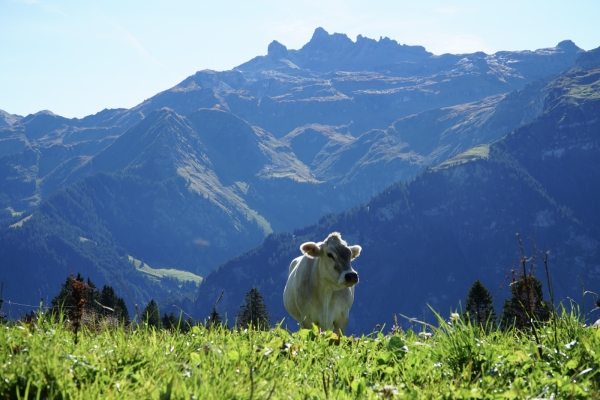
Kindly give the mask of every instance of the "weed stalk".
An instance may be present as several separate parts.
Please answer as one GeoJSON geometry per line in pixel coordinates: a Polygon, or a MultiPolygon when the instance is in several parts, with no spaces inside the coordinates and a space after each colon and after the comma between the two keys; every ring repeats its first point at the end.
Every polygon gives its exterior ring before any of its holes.
{"type": "Polygon", "coordinates": [[[527,304],[526,313],[530,319],[531,323],[532,331],[536,340],[539,357],[542,358],[542,348],[535,324],[534,303],[534,294],[532,289],[528,283],[527,274],[526,262],[526,258],[523,247],[522,242],[518,233],[516,234],[521,252],[521,263],[523,267],[523,272],[524,288],[526,296],[526,300],[527,304]]]}

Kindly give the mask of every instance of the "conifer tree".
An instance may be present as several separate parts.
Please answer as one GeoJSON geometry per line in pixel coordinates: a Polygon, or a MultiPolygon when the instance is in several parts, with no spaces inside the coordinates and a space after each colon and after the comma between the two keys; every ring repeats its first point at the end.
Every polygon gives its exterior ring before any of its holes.
{"type": "Polygon", "coordinates": [[[115,294],[114,289],[108,285],[104,285],[100,294],[99,298],[99,302],[102,306],[110,308],[114,310],[112,314],[113,316],[126,324],[130,322],[128,310],[123,299],[115,294]]]}
{"type": "MultiPolygon", "coordinates": [[[[76,306],[75,302],[72,297],[73,287],[72,283],[73,279],[83,284],[84,279],[79,272],[75,278],[71,275],[67,277],[65,282],[61,287],[59,294],[52,299],[51,304],[53,309],[57,311],[62,308],[68,314],[70,318],[73,318],[76,306]]],[[[94,292],[95,286],[86,285],[83,295],[85,301],[84,312],[96,312],[98,307],[95,307],[94,299],[97,298],[94,292]]],[[[89,279],[88,283],[92,283],[89,279]]]]}
{"type": "Polygon", "coordinates": [[[213,309],[209,317],[208,326],[208,328],[217,327],[222,327],[223,323],[221,315],[217,312],[217,306],[220,301],[224,295],[225,291],[222,291],[219,297],[213,307],[213,309]]]}
{"type": "Polygon", "coordinates": [[[101,292],[100,297],[100,302],[103,306],[115,309],[116,305],[116,296],[114,290],[111,286],[105,285],[104,285],[101,292]]]}
{"type": "Polygon", "coordinates": [[[118,296],[116,296],[115,312],[115,316],[125,323],[127,326],[130,322],[130,318],[127,306],[124,299],[118,296]]]}
{"type": "Polygon", "coordinates": [[[161,328],[161,323],[160,312],[157,303],[152,299],[145,308],[142,313],[142,321],[147,322],[149,327],[150,326],[157,328],[161,328]]]}
{"type": "MultiPolygon", "coordinates": [[[[128,310],[126,305],[124,299],[116,295],[113,288],[107,284],[103,286],[102,291],[98,291],[89,277],[87,281],[87,286],[84,292],[85,307],[84,307],[85,313],[94,313],[100,316],[107,316],[107,310],[103,307],[108,307],[114,310],[112,315],[127,324],[130,320],[128,310]]],[[[75,304],[71,295],[72,291],[72,284],[73,276],[68,276],[59,293],[51,300],[52,308],[56,311],[62,308],[72,318],[75,304]]],[[[84,282],[83,277],[79,273],[75,279],[80,282],[84,282]]]]}
{"type": "Polygon", "coordinates": [[[239,325],[243,328],[247,328],[251,325],[253,329],[260,330],[268,330],[270,326],[269,320],[271,320],[262,296],[259,292],[257,288],[253,288],[246,294],[245,303],[241,306],[237,317],[239,325]]]}
{"type": "MultiPolygon", "coordinates": [[[[86,305],[85,309],[89,314],[90,312],[98,315],[103,315],[103,310],[101,305],[99,304],[101,295],[96,286],[88,276],[87,281],[87,288],[84,293],[84,298],[86,301],[86,305]]],[[[78,274],[78,280],[83,282],[83,278],[78,274]]]]}
{"type": "Polygon", "coordinates": [[[162,319],[162,326],[164,329],[173,330],[177,328],[179,324],[179,320],[178,319],[174,314],[175,313],[171,312],[168,315],[165,313],[162,319]]]}
{"type": "Polygon", "coordinates": [[[221,326],[222,324],[222,319],[221,315],[217,312],[216,307],[213,307],[213,309],[209,317],[209,321],[208,323],[210,328],[215,327],[221,326]]]}
{"type": "Polygon", "coordinates": [[[531,326],[531,319],[539,321],[548,321],[550,314],[550,310],[547,303],[543,301],[543,294],[541,282],[531,274],[527,276],[522,275],[519,279],[513,282],[510,289],[512,296],[510,299],[505,300],[502,315],[502,326],[506,328],[513,325],[518,328],[522,329],[531,326]]]}
{"type": "Polygon", "coordinates": [[[476,280],[469,290],[469,291],[466,301],[466,307],[465,318],[469,318],[472,324],[476,324],[481,327],[485,326],[488,322],[492,324],[495,320],[496,316],[493,304],[493,297],[487,288],[478,280],[476,280]]]}

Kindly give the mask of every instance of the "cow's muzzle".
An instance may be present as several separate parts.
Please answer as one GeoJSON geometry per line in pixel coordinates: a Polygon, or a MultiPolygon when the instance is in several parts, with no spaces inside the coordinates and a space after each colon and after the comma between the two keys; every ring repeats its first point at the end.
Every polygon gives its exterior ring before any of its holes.
{"type": "Polygon", "coordinates": [[[359,280],[358,275],[356,272],[349,272],[347,273],[346,273],[344,278],[345,280],[345,284],[349,286],[351,286],[358,283],[359,280]]]}

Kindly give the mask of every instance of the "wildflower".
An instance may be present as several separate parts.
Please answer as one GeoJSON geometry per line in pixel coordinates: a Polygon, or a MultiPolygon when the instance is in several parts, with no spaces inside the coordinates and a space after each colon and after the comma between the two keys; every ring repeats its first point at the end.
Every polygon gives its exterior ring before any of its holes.
{"type": "Polygon", "coordinates": [[[459,319],[460,321],[460,315],[457,313],[451,313],[450,318],[450,322],[452,323],[456,323],[459,319]]]}

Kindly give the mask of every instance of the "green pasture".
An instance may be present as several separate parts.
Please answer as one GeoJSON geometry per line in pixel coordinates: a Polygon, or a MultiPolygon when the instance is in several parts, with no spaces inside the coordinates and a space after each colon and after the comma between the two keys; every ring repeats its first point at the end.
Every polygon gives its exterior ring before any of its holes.
{"type": "Polygon", "coordinates": [[[174,278],[181,282],[192,281],[199,285],[202,281],[203,278],[191,272],[182,270],[161,268],[152,268],[147,264],[131,256],[128,256],[129,261],[133,263],[137,271],[143,273],[150,278],[153,279],[159,280],[166,277],[174,278]]]}
{"type": "Polygon", "coordinates": [[[0,397],[10,399],[28,398],[111,399],[357,399],[369,398],[450,399],[476,398],[495,399],[583,399],[600,397],[600,330],[585,326],[574,314],[563,311],[562,317],[537,326],[535,331],[484,329],[458,320],[453,324],[440,320],[437,327],[415,324],[415,331],[385,330],[358,337],[339,337],[331,332],[320,333],[317,328],[292,333],[277,326],[269,331],[235,330],[194,326],[184,331],[153,330],[143,324],[128,328],[88,327],[79,332],[77,343],[69,322],[53,319],[42,313],[35,322],[0,325],[0,397]]]}

